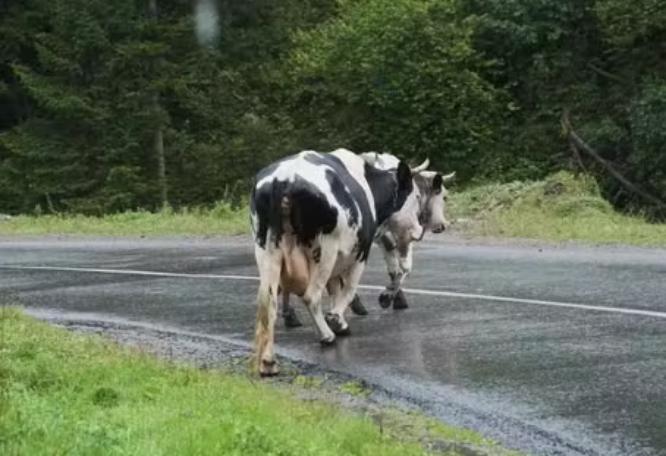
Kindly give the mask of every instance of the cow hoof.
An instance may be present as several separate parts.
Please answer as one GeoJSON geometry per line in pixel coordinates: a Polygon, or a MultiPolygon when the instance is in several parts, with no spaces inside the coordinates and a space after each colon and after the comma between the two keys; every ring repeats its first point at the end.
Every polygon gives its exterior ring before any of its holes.
{"type": "Polygon", "coordinates": [[[396,310],[401,310],[406,309],[409,307],[407,303],[406,299],[402,290],[399,290],[396,294],[394,298],[393,305],[393,309],[396,310]]]}
{"type": "Polygon", "coordinates": [[[296,313],[292,308],[292,310],[284,314],[284,317],[283,315],[285,326],[288,328],[292,328],[299,327],[303,326],[302,322],[301,322],[296,314],[296,313]]]}
{"type": "Polygon", "coordinates": [[[343,323],[339,315],[332,313],[328,313],[325,317],[326,322],[329,327],[336,335],[340,335],[342,336],[350,334],[349,325],[343,326],[343,323]]]}
{"type": "Polygon", "coordinates": [[[348,324],[347,327],[338,332],[336,332],[336,336],[343,337],[345,337],[351,335],[351,332],[350,327],[348,324]]]}
{"type": "Polygon", "coordinates": [[[261,377],[270,377],[275,376],[279,374],[279,369],[276,361],[272,360],[262,360],[259,373],[261,377]]]}
{"type": "Polygon", "coordinates": [[[368,315],[368,311],[367,310],[362,303],[359,296],[355,295],[350,305],[351,309],[354,314],[363,316],[368,315]]]}
{"type": "Polygon", "coordinates": [[[333,336],[329,338],[324,338],[320,339],[320,344],[323,346],[331,346],[335,344],[336,340],[335,336],[333,336]]]}
{"type": "Polygon", "coordinates": [[[390,307],[393,301],[393,295],[391,292],[387,291],[383,291],[379,296],[378,300],[380,305],[383,309],[386,309],[390,307]]]}

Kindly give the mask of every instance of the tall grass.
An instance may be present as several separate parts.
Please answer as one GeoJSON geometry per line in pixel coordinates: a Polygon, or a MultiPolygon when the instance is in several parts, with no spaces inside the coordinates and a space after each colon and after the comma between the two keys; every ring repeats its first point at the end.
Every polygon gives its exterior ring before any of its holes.
{"type": "Polygon", "coordinates": [[[566,172],[559,172],[542,181],[484,185],[461,192],[452,192],[450,208],[453,218],[458,219],[461,231],[471,235],[529,238],[554,241],[579,241],[606,244],[626,244],[646,246],[666,246],[666,224],[650,223],[640,215],[626,215],[616,212],[607,201],[603,199],[594,178],[583,175],[576,176],[566,172]]]}

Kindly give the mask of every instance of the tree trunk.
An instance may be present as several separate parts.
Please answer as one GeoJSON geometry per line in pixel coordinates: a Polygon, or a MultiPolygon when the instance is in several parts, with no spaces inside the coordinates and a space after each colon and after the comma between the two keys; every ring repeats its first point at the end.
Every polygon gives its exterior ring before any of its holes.
{"type": "MultiPolygon", "coordinates": [[[[155,131],[155,135],[154,148],[157,161],[157,177],[161,209],[164,209],[168,207],[168,194],[166,176],[166,164],[164,150],[163,134],[161,126],[158,126],[155,131]]],[[[158,96],[156,93],[155,98],[155,104],[154,108],[159,109],[159,103],[158,96]]]]}
{"type": "MultiPolygon", "coordinates": [[[[160,208],[164,209],[168,207],[168,189],[166,175],[166,163],[164,150],[164,146],[162,125],[158,124],[154,133],[154,149],[157,165],[157,179],[159,194],[160,208]]],[[[157,20],[158,13],[157,8],[157,0],[149,0],[149,13],[153,21],[157,20]]],[[[159,94],[157,91],[153,94],[152,101],[154,112],[159,112],[160,108],[159,94]]]]}

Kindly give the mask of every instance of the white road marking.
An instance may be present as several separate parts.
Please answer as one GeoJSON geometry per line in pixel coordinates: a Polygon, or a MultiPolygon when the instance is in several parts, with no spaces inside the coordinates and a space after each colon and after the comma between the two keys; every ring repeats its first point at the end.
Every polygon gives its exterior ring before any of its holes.
{"type": "Polygon", "coordinates": [[[107,274],[128,275],[146,276],[169,277],[204,279],[215,279],[244,280],[257,281],[260,279],[255,276],[231,275],[199,274],[152,271],[123,269],[80,268],[72,267],[60,267],[38,266],[0,266],[0,269],[29,270],[36,270],[62,272],[81,272],[107,274]]]}
{"type": "MultiPolygon", "coordinates": [[[[499,302],[536,305],[594,311],[661,318],[666,318],[666,312],[628,308],[592,305],[576,303],[510,297],[456,292],[440,290],[432,290],[417,288],[404,288],[404,292],[416,295],[446,297],[454,297],[464,299],[472,299],[499,302]]],[[[0,266],[0,269],[11,270],[25,270],[73,272],[126,275],[186,278],[193,279],[214,279],[229,280],[258,281],[259,277],[244,275],[202,274],[153,271],[122,269],[112,269],[65,267],[35,266],[0,266]]],[[[384,286],[368,285],[359,285],[360,289],[379,291],[384,290],[384,286]]]]}

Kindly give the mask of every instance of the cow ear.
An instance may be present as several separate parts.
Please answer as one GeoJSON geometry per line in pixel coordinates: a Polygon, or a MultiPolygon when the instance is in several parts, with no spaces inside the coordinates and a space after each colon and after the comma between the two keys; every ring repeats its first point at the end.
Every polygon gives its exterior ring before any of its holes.
{"type": "Polygon", "coordinates": [[[410,167],[403,161],[400,161],[397,169],[397,173],[398,185],[399,189],[407,189],[412,183],[412,176],[410,167]]]}
{"type": "Polygon", "coordinates": [[[443,185],[443,177],[441,174],[437,173],[433,180],[432,188],[436,194],[442,191],[443,185]]]}

